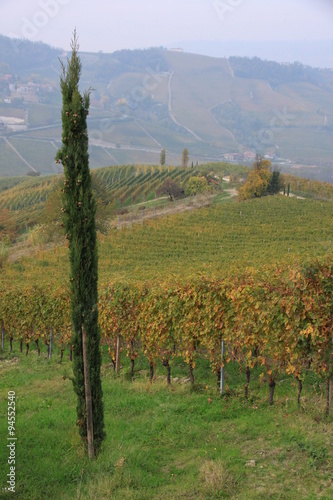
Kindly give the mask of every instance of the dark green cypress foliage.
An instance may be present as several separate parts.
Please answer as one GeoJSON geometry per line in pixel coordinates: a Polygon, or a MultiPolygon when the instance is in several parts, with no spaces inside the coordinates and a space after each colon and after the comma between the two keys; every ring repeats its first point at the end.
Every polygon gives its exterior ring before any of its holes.
{"type": "Polygon", "coordinates": [[[63,71],[60,82],[63,100],[62,115],[62,148],[57,152],[56,161],[61,162],[64,168],[65,179],[63,193],[63,207],[66,236],[69,243],[70,263],[71,317],[73,329],[72,342],[74,349],[73,369],[74,373],[74,389],[78,397],[77,408],[77,420],[82,438],[87,436],[86,410],[82,342],[82,326],[87,332],[87,343],[88,361],[92,399],[94,447],[97,452],[105,436],[104,427],[102,392],[100,373],[101,362],[100,343],[100,334],[98,326],[97,289],[98,269],[95,220],[96,204],[92,194],[91,177],[89,169],[88,142],[87,125],[86,121],[88,113],[90,91],[81,95],[78,89],[81,71],[81,63],[78,53],[78,46],[76,32],[74,32],[71,59],[67,61],[67,68],[62,64],[63,71]]]}

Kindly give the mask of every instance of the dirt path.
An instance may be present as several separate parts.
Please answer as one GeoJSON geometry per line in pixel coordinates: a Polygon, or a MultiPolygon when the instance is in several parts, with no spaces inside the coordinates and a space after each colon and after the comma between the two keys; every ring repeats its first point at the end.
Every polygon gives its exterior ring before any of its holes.
{"type": "Polygon", "coordinates": [[[174,72],[171,72],[170,75],[168,83],[169,99],[168,110],[169,108],[169,114],[174,123],[188,131],[190,134],[194,136],[197,140],[202,141],[202,140],[196,133],[186,126],[177,121],[177,120],[173,114],[172,109],[172,94],[171,83],[174,72]]]}

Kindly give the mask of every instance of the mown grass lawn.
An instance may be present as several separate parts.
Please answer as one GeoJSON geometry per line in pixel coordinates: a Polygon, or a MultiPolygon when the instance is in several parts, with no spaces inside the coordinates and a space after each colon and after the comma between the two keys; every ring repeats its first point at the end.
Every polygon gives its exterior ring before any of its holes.
{"type": "Polygon", "coordinates": [[[0,498],[11,498],[11,493],[1,491],[6,485],[8,469],[7,458],[7,392],[16,391],[16,499],[215,499],[222,498],[257,499],[312,499],[333,497],[333,432],[332,419],[325,418],[325,384],[309,374],[303,392],[300,409],[297,405],[297,389],[292,379],[282,377],[277,384],[274,407],[268,405],[268,387],[259,381],[258,373],[253,374],[248,401],[243,396],[244,377],[236,367],[228,366],[226,370],[226,395],[221,398],[216,390],[216,379],[205,362],[199,362],[195,370],[195,387],[185,381],[189,371],[181,359],[174,359],[172,366],[173,384],[167,388],[164,367],[157,366],[156,380],[150,384],[147,360],[139,359],[136,364],[135,381],[130,381],[128,359],[122,359],[123,366],[119,376],[115,375],[106,354],[103,359],[102,376],[107,437],[96,461],[89,462],[77,431],[75,409],[76,401],[71,384],[72,368],[67,356],[60,365],[58,352],[48,361],[44,352],[39,359],[33,349],[26,358],[15,343],[13,353],[0,352],[0,465],[0,498]]]}

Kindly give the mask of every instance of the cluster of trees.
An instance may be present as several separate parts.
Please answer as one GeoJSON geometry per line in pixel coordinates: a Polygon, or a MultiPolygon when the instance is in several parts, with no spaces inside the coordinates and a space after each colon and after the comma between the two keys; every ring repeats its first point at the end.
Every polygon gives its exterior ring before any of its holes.
{"type": "Polygon", "coordinates": [[[229,60],[236,76],[244,78],[251,78],[267,80],[273,85],[302,81],[315,82],[318,78],[318,70],[312,68],[304,65],[298,62],[291,64],[281,64],[276,62],[263,60],[257,57],[252,58],[244,57],[230,57],[229,60]]]}
{"type": "Polygon", "coordinates": [[[1,59],[9,65],[11,72],[15,73],[29,70],[33,67],[36,70],[43,68],[49,64],[51,60],[56,60],[61,54],[61,50],[52,48],[46,44],[41,42],[34,42],[24,39],[14,39],[1,35],[0,36],[0,45],[1,59]]]}
{"type": "Polygon", "coordinates": [[[165,57],[163,47],[152,47],[154,48],[143,49],[139,49],[133,50],[125,49],[113,52],[112,56],[117,59],[117,61],[133,69],[146,72],[147,71],[147,67],[152,68],[155,70],[168,72],[169,68],[169,65],[165,57]]]}
{"type": "Polygon", "coordinates": [[[239,199],[242,200],[253,198],[258,198],[267,195],[271,195],[278,194],[284,187],[284,181],[279,171],[277,170],[271,171],[271,162],[258,155],[253,165],[253,167],[248,176],[247,182],[239,189],[239,199]]]}
{"type": "Polygon", "coordinates": [[[232,132],[240,143],[246,144],[250,147],[253,147],[253,137],[259,130],[265,126],[263,122],[256,116],[254,112],[242,110],[240,106],[237,103],[229,101],[218,105],[211,110],[217,121],[224,127],[232,132]]]}
{"type": "MultiPolygon", "coordinates": [[[[183,168],[187,168],[188,167],[189,159],[189,152],[187,148],[184,148],[182,152],[181,161],[181,165],[183,168]]],[[[160,165],[163,166],[166,164],[166,150],[164,147],[161,151],[160,156],[160,165]]]]}
{"type": "Polygon", "coordinates": [[[170,201],[175,201],[173,200],[185,196],[192,196],[203,193],[210,189],[209,182],[205,176],[192,176],[186,183],[185,187],[180,186],[178,183],[169,177],[165,180],[156,193],[158,195],[165,194],[170,197],[170,201]]]}

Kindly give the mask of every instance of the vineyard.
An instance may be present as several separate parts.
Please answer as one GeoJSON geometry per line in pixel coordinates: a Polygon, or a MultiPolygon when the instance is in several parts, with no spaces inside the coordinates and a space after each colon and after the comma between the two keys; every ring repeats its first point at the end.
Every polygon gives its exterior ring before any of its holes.
{"type": "MultiPolygon", "coordinates": [[[[263,367],[270,389],[270,401],[272,405],[276,376],[282,372],[293,375],[299,383],[298,400],[300,396],[304,374],[310,369],[326,380],[332,375],[333,279],[333,264],[331,260],[322,263],[313,262],[303,267],[271,268],[265,267],[220,277],[195,277],[184,282],[169,281],[131,285],[127,283],[116,283],[101,290],[98,307],[102,341],[108,348],[114,368],[120,348],[130,358],[133,376],[135,360],[139,351],[143,352],[149,364],[152,380],[156,363],[159,359],[167,371],[168,384],[171,379],[170,361],[175,357],[180,357],[188,364],[190,380],[194,383],[194,368],[198,357],[206,357],[220,381],[222,338],[226,343],[227,347],[223,362],[237,361],[246,375],[245,392],[247,397],[251,369],[258,364],[263,367]]],[[[50,353],[50,341],[60,347],[61,357],[66,347],[71,348],[71,328],[69,307],[70,299],[69,294],[61,290],[30,288],[22,291],[9,290],[0,294],[0,314],[3,336],[8,338],[12,347],[13,341],[20,342],[21,352],[24,344],[28,355],[30,343],[34,342],[40,354],[40,345],[45,342],[50,353]]]]}
{"type": "MultiPolygon", "coordinates": [[[[272,196],[239,203],[226,202],[218,204],[212,203],[209,208],[203,208],[150,220],[141,220],[140,224],[127,225],[120,230],[113,228],[107,236],[99,235],[99,280],[101,288],[110,281],[126,280],[132,282],[155,279],[161,280],[170,275],[188,276],[196,272],[215,274],[230,268],[258,267],[263,263],[290,263],[332,255],[333,213],[331,202],[322,202],[309,199],[302,200],[280,196],[272,196]]],[[[67,247],[60,245],[49,251],[39,251],[34,258],[26,256],[15,262],[5,262],[0,272],[2,283],[11,286],[15,285],[20,286],[23,282],[38,286],[57,286],[67,282],[69,269],[67,247]]]]}
{"type": "MultiPolygon", "coordinates": [[[[103,190],[102,200],[104,204],[109,205],[113,210],[155,198],[156,192],[166,178],[170,177],[181,186],[192,176],[200,175],[201,171],[208,171],[206,166],[192,168],[169,167],[138,165],[126,165],[128,166],[108,167],[94,170],[92,174],[95,192],[98,198],[103,190]]],[[[60,190],[60,181],[64,178],[60,175],[55,176],[31,178],[17,177],[0,178],[0,211],[6,209],[11,211],[15,219],[19,222],[25,221],[30,226],[41,220],[47,199],[56,190],[60,190]]],[[[231,172],[246,171],[246,168],[224,164],[217,164],[219,171],[231,172]]]]}
{"type": "MultiPolygon", "coordinates": [[[[121,224],[130,213],[115,212],[120,222],[99,236],[99,325],[101,334],[102,376],[107,438],[101,454],[91,467],[85,459],[84,447],[75,431],[76,400],[72,387],[72,353],[68,250],[62,242],[48,250],[39,249],[34,257],[24,256],[15,261],[5,261],[0,269],[1,397],[4,406],[9,389],[17,391],[20,464],[17,486],[19,498],[225,498],[281,498],[281,490],[287,498],[330,498],[332,490],[332,421],[323,414],[331,413],[332,389],[333,270],[332,251],[333,218],[332,201],[280,196],[269,196],[240,203],[224,200],[222,191],[206,200],[210,207],[196,208],[194,197],[192,210],[149,220],[144,217],[156,179],[165,178],[165,168],[123,168],[101,169],[94,188],[105,198],[110,196],[114,207],[147,197],[138,223],[121,224]],[[222,399],[218,390],[222,377],[225,381],[222,399]]],[[[8,180],[2,195],[19,188],[14,180],[8,180]]],[[[38,201],[36,207],[52,207],[52,188],[46,202],[38,201]]],[[[170,169],[167,176],[186,176],[188,172],[170,169]]],[[[38,190],[38,179],[24,179],[28,182],[38,190]]],[[[6,435],[6,421],[1,419],[1,435],[6,435]]],[[[1,462],[6,463],[5,450],[0,450],[1,462]]]]}
{"type": "MultiPolygon", "coordinates": [[[[100,207],[103,207],[103,218],[112,217],[123,210],[132,210],[132,206],[142,203],[150,203],[155,201],[157,192],[168,176],[183,189],[190,177],[205,175],[217,176],[219,184],[222,176],[230,175],[236,179],[247,175],[249,168],[241,166],[222,163],[209,163],[205,165],[200,165],[193,168],[187,168],[164,166],[131,165],[108,167],[97,169],[92,172],[94,191],[100,207]]],[[[22,177],[12,177],[0,178],[0,219],[2,211],[7,210],[13,222],[21,232],[40,224],[46,224],[59,219],[60,193],[63,176],[59,175],[30,178],[22,177]]],[[[285,185],[290,185],[291,192],[304,197],[325,200],[333,200],[332,184],[300,178],[285,174],[285,185]]]]}
{"type": "MultiPolygon", "coordinates": [[[[159,220],[149,220],[118,229],[112,229],[107,236],[100,236],[99,309],[102,338],[114,365],[120,348],[131,359],[133,373],[135,360],[139,352],[146,356],[152,376],[157,359],[165,366],[170,382],[170,361],[179,356],[188,364],[190,379],[194,381],[194,369],[197,357],[206,358],[219,379],[221,364],[221,339],[225,340],[227,347],[224,363],[237,360],[249,381],[249,370],[255,365],[264,366],[270,385],[274,388],[274,374],[280,372],[293,373],[301,385],[303,373],[310,369],[324,378],[329,376],[332,363],[329,354],[332,308],[328,291],[332,281],[332,243],[333,223],[331,202],[273,196],[240,203],[213,203],[210,207],[165,217],[159,220]]],[[[11,345],[15,340],[28,354],[31,343],[35,343],[39,351],[44,341],[50,351],[53,342],[62,352],[69,347],[71,332],[69,308],[70,297],[67,291],[68,261],[66,247],[60,246],[51,251],[40,251],[35,258],[25,257],[17,263],[6,263],[0,271],[3,285],[8,289],[0,294],[0,320],[3,326],[3,342],[6,337],[11,345]]],[[[111,198],[123,206],[129,200],[147,197],[168,176],[183,184],[195,170],[164,167],[127,167],[99,169],[94,176],[111,198]]],[[[36,191],[40,203],[53,181],[51,177],[45,180],[29,179],[29,186],[36,191]]],[[[3,193],[23,186],[7,180],[3,193]]]]}

